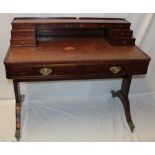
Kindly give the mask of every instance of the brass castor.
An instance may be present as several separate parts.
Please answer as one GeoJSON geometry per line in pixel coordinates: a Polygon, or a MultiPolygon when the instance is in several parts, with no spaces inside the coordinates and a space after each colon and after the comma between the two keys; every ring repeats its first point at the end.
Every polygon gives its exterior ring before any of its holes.
{"type": "Polygon", "coordinates": [[[132,121],[130,122],[128,122],[128,124],[132,133],[134,132],[135,128],[135,126],[132,121]]]}
{"type": "Polygon", "coordinates": [[[15,136],[17,140],[18,142],[20,138],[20,130],[18,129],[16,129],[15,136]]]}

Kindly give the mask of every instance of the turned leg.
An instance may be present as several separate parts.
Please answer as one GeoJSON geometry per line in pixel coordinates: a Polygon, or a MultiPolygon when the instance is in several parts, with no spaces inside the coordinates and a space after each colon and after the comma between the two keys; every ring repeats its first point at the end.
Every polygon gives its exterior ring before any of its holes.
{"type": "Polygon", "coordinates": [[[16,107],[15,106],[16,114],[16,129],[15,136],[18,141],[19,141],[20,135],[20,123],[21,109],[22,96],[20,94],[20,89],[19,82],[15,80],[13,80],[14,90],[15,95],[16,107]]]}
{"type": "Polygon", "coordinates": [[[132,78],[132,76],[126,76],[125,78],[124,76],[122,83],[121,90],[115,91],[111,91],[113,97],[118,97],[121,101],[122,102],[125,113],[126,119],[132,133],[134,131],[135,127],[132,120],[130,110],[130,104],[128,96],[131,82],[132,78]]]}

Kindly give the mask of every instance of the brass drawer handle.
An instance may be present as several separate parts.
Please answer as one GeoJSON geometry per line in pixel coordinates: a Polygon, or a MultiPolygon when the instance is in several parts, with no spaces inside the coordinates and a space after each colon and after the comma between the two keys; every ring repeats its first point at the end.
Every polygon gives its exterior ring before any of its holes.
{"type": "Polygon", "coordinates": [[[39,70],[40,74],[41,74],[45,76],[46,76],[52,73],[54,71],[50,68],[42,68],[41,70],[40,68],[40,72],[39,70]]]}
{"type": "Polygon", "coordinates": [[[121,67],[117,66],[113,66],[109,68],[109,71],[115,74],[119,73],[122,69],[121,67]]]}

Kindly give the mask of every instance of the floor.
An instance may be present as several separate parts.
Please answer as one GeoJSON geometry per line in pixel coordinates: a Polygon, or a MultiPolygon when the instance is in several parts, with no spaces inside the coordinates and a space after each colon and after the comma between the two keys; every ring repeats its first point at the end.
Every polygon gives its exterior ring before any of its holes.
{"type": "MultiPolygon", "coordinates": [[[[52,98],[36,100],[35,99],[31,100],[26,98],[23,103],[22,112],[22,124],[21,137],[20,141],[53,141],[55,142],[60,141],[81,142],[85,141],[87,142],[118,141],[155,141],[155,120],[154,122],[155,114],[155,93],[150,94],[138,94],[130,96],[132,118],[136,128],[134,133],[131,133],[126,122],[122,105],[118,98],[112,98],[111,95],[85,97],[69,98],[62,98],[56,99],[52,98]]],[[[14,100],[0,100],[0,141],[17,141],[14,137],[15,123],[14,100]]]]}

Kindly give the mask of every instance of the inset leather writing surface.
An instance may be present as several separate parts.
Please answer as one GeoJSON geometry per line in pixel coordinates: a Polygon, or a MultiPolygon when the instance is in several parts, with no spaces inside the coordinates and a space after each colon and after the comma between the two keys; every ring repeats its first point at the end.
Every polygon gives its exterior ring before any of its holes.
{"type": "Polygon", "coordinates": [[[21,63],[48,62],[54,63],[67,62],[87,62],[91,61],[91,62],[95,61],[99,62],[99,61],[104,63],[108,62],[117,61],[149,61],[150,59],[146,54],[141,51],[138,47],[134,46],[111,46],[104,38],[100,37],[70,37],[66,38],[56,38],[49,42],[40,42],[40,46],[36,47],[12,47],[8,50],[9,54],[6,60],[7,63],[21,63]],[[73,50],[64,50],[68,47],[73,47],[73,50]]]}

